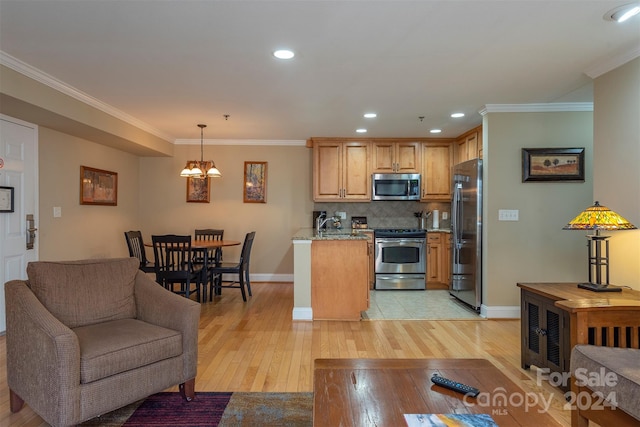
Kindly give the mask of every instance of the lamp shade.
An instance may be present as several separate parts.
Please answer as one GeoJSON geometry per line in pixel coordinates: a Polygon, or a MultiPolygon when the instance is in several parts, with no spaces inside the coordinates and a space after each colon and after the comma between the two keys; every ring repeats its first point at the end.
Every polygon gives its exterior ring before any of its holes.
{"type": "Polygon", "coordinates": [[[594,205],[587,208],[562,228],[565,230],[625,230],[636,229],[637,227],[615,212],[606,207],[601,205],[596,201],[594,205]]]}

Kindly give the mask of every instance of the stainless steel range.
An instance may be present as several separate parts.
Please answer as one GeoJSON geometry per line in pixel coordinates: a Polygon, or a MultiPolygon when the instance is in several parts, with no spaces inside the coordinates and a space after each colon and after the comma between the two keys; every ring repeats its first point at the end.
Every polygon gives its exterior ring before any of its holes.
{"type": "Polygon", "coordinates": [[[374,233],[375,253],[375,274],[376,278],[375,289],[402,289],[425,290],[426,264],[426,229],[375,229],[374,233]]]}

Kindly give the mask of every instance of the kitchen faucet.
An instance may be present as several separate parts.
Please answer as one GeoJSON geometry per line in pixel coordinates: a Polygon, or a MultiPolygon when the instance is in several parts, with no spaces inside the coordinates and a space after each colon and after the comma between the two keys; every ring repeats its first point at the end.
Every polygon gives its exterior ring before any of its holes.
{"type": "Polygon", "coordinates": [[[336,216],[328,217],[327,218],[325,214],[320,214],[316,219],[316,234],[320,234],[321,233],[321,229],[328,221],[332,221],[334,225],[338,223],[338,228],[340,223],[340,218],[336,216]]]}

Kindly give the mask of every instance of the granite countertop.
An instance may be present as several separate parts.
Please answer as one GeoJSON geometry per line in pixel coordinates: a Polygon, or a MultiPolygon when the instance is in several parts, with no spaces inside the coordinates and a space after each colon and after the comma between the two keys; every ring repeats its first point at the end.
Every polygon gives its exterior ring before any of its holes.
{"type": "Polygon", "coordinates": [[[349,228],[341,229],[332,229],[324,231],[317,235],[315,228],[309,227],[307,228],[302,228],[294,234],[292,240],[366,240],[370,238],[362,231],[371,231],[373,230],[353,229],[349,228]]]}
{"type": "MultiPolygon", "coordinates": [[[[375,229],[353,229],[349,228],[339,229],[330,229],[323,231],[318,235],[315,229],[311,227],[307,228],[302,228],[293,235],[292,240],[366,240],[370,237],[363,233],[367,232],[371,233],[375,229]]],[[[452,231],[448,229],[427,229],[427,233],[441,232],[444,233],[449,233],[452,231]]]]}

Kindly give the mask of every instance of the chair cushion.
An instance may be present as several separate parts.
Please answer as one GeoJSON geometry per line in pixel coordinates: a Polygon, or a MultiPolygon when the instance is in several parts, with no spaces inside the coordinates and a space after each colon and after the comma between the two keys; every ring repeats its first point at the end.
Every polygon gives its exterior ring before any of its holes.
{"type": "Polygon", "coordinates": [[[134,291],[134,283],[139,264],[137,258],[121,258],[117,259],[102,259],[60,262],[33,262],[28,264],[27,271],[30,287],[36,296],[49,311],[64,324],[70,328],[125,318],[134,318],[136,314],[134,291]]]}
{"type": "Polygon", "coordinates": [[[617,402],[616,406],[637,419],[640,420],[640,379],[640,350],[629,348],[617,348],[586,345],[576,345],[572,351],[571,356],[571,362],[572,373],[576,379],[581,380],[591,390],[598,393],[603,397],[614,396],[617,402]],[[611,386],[603,383],[610,376],[615,385],[611,386]],[[605,377],[601,376],[601,369],[604,369],[605,377]],[[578,368],[585,369],[577,373],[578,368]],[[595,377],[590,378],[590,374],[595,377]],[[615,393],[610,395],[611,391],[615,393]]]}
{"type": "Polygon", "coordinates": [[[150,324],[136,319],[121,319],[97,324],[79,327],[74,329],[79,341],[81,357],[81,383],[86,384],[110,376],[151,364],[159,361],[178,356],[182,353],[182,336],[180,332],[150,324]]]}

